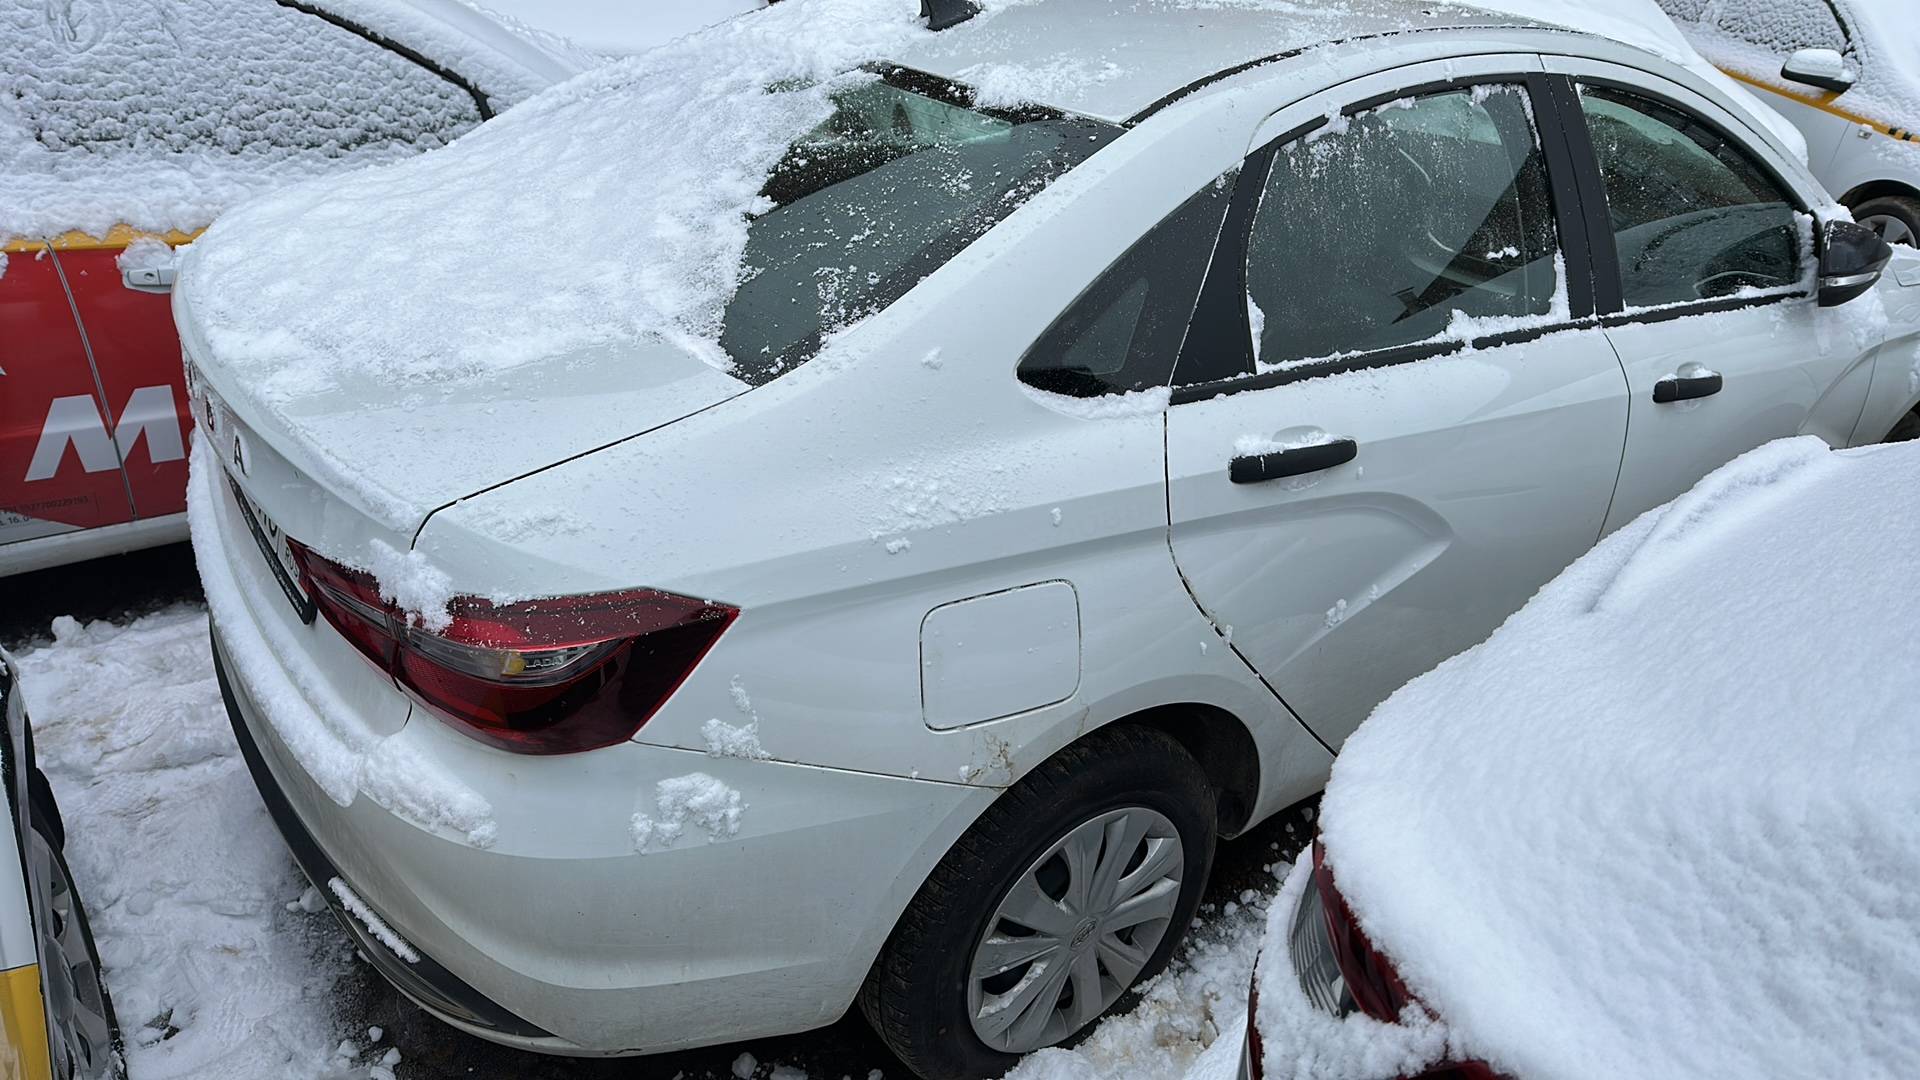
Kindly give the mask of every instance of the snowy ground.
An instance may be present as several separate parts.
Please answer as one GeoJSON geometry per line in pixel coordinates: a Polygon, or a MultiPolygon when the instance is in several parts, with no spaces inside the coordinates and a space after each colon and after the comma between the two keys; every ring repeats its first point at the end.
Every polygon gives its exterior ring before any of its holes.
{"type": "MultiPolygon", "coordinates": [[[[266,815],[232,739],[210,667],[205,610],[191,599],[190,565],[177,553],[58,571],[9,582],[9,610],[0,613],[0,638],[20,660],[39,752],[69,824],[69,856],[89,909],[138,1080],[422,1080],[441,1077],[560,1078],[670,1076],[790,1080],[906,1076],[855,1015],[820,1033],[648,1059],[645,1063],[565,1061],[508,1052],[454,1033],[399,999],[351,955],[351,946],[302,879],[266,815]],[[102,568],[141,572],[106,574],[119,594],[153,599],[101,601],[102,568]],[[53,615],[66,597],[94,622],[53,615]],[[120,604],[113,618],[99,618],[102,602],[120,604]]],[[[1236,1065],[1251,965],[1286,852],[1297,846],[1293,821],[1283,821],[1223,849],[1210,898],[1190,949],[1129,1014],[1107,1022],[1073,1052],[1046,1052],[1022,1063],[1013,1080],[1226,1080],[1236,1065]]]]}

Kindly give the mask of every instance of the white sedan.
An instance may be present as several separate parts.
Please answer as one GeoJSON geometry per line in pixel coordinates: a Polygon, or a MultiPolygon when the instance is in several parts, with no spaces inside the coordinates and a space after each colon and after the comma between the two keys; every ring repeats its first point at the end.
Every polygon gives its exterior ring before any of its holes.
{"type": "Polygon", "coordinates": [[[1762,446],[1611,537],[1557,579],[1483,644],[1414,681],[1387,701],[1347,744],[1324,798],[1321,842],[1282,888],[1259,969],[1251,1076],[1516,1078],[1909,1077],[1920,1073],[1920,807],[1920,669],[1911,662],[1920,553],[1920,444],[1837,451],[1802,437],[1762,446]]]}
{"type": "Polygon", "coordinates": [[[1481,637],[1599,538],[1752,445],[1802,432],[1834,445],[1879,441],[1913,405],[1920,266],[1848,222],[1790,151],[1697,74],[1621,43],[1487,12],[1389,1],[1301,14],[1232,2],[1060,0],[992,9],[935,2],[930,30],[908,0],[806,0],[773,7],[588,75],[423,158],[246,206],[193,245],[174,301],[199,409],[190,514],[235,728],[288,840],[378,967],[440,1017],[489,1039],[547,1052],[631,1055],[826,1025],[855,1003],[923,1077],[997,1076],[1021,1053],[1071,1039],[1172,954],[1198,901],[1215,842],[1318,790],[1343,739],[1396,686],[1481,637]]]}

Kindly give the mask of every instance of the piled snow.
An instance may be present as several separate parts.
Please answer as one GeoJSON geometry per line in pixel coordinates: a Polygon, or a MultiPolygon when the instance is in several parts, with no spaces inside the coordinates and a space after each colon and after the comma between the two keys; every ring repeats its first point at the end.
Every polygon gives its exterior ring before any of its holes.
{"type": "Polygon", "coordinates": [[[90,917],[127,1043],[130,1074],[145,1080],[296,1080],[372,1075],[333,1056],[346,1031],[335,1010],[336,987],[350,966],[350,945],[321,905],[288,904],[306,885],[273,828],[233,740],[211,669],[205,609],[181,606],[121,626],[57,619],[52,642],[16,655],[34,727],[39,762],[49,775],[68,829],[67,855],[90,917]]]}
{"type": "MultiPolygon", "coordinates": [[[[196,230],[233,204],[286,183],[370,164],[399,160],[445,144],[479,122],[479,107],[468,92],[396,53],[292,8],[247,0],[126,0],[111,5],[0,1],[0,177],[0,236],[47,236],[76,228],[99,236],[120,222],[150,231],[196,230]]],[[[399,0],[335,0],[327,6],[478,80],[501,109],[572,71],[552,61],[539,73],[481,43],[486,27],[462,27],[399,0]]]]}
{"type": "Polygon", "coordinates": [[[644,4],[628,0],[481,0],[474,4],[510,25],[519,23],[609,55],[640,53],[733,16],[766,8],[766,0],[645,0],[644,4]]]}
{"type": "Polygon", "coordinates": [[[1672,504],[1646,514],[1579,561],[1486,641],[1398,691],[1345,745],[1326,796],[1323,838],[1340,884],[1368,933],[1451,1030],[1455,1049],[1523,1077],[1913,1076],[1920,1066],[1920,814],[1920,667],[1911,663],[1920,580],[1920,519],[1910,496],[1920,485],[1920,446],[1908,444],[1832,452],[1810,436],[1769,444],[1722,468],[1672,504]]]}
{"type": "Polygon", "coordinates": [[[629,824],[635,850],[644,853],[655,847],[670,847],[680,839],[687,825],[691,824],[705,831],[709,842],[737,835],[746,806],[739,792],[708,774],[696,772],[660,781],[655,785],[655,814],[634,813],[629,824]]]}
{"type": "MultiPolygon", "coordinates": [[[[1235,1080],[1244,1038],[1247,997],[1272,895],[1250,891],[1215,912],[1205,906],[1191,933],[1184,957],[1139,989],[1141,1000],[1131,1011],[1108,1018],[1072,1050],[1048,1049],[1028,1056],[1005,1077],[1012,1080],[1235,1080]]],[[[1273,867],[1275,875],[1285,875],[1290,867],[1284,861],[1273,867]]]]}
{"type": "Polygon", "coordinates": [[[1303,855],[1272,902],[1258,971],[1259,999],[1255,1021],[1263,1039],[1265,1080],[1371,1080],[1414,1075],[1450,1056],[1447,1027],[1413,1007],[1408,1009],[1398,1024],[1388,1025],[1360,1013],[1341,1019],[1321,1010],[1304,996],[1293,968],[1288,944],[1294,910],[1304,890],[1311,887],[1311,859],[1303,855]]]}
{"type": "Polygon", "coordinates": [[[387,390],[483,380],[540,360],[661,340],[680,345],[725,371],[730,365],[718,343],[721,313],[738,282],[750,214],[768,209],[760,190],[789,143],[831,115],[833,94],[875,77],[850,71],[927,31],[898,0],[808,0],[729,21],[645,54],[596,69],[510,112],[439,153],[286,190],[220,219],[185,258],[181,297],[214,360],[254,391],[255,404],[281,416],[305,397],[348,384],[387,390]],[[554,237],[592,237],[591,244],[555,243],[554,237]]]}

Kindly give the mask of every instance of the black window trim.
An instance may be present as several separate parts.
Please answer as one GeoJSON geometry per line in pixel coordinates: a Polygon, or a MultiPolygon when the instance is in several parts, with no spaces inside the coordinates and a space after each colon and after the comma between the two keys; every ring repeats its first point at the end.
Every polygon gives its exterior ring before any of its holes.
{"type": "Polygon", "coordinates": [[[315,17],[400,56],[465,92],[474,102],[483,123],[496,115],[488,96],[470,80],[435,61],[421,52],[349,19],[304,0],[274,0],[281,6],[315,17]]]}
{"type": "MultiPolygon", "coordinates": [[[[1799,214],[1812,214],[1797,186],[1789,181],[1764,154],[1753,151],[1750,141],[1735,134],[1712,117],[1658,89],[1602,75],[1555,74],[1548,78],[1559,83],[1554,92],[1583,196],[1592,237],[1588,246],[1599,260],[1594,269],[1601,299],[1599,310],[1603,326],[1616,327],[1813,299],[1813,289],[1801,288],[1758,296],[1708,299],[1628,311],[1624,305],[1624,286],[1613,241],[1603,182],[1579,93],[1580,85],[1610,90],[1679,112],[1713,132],[1720,139],[1736,147],[1787,197],[1788,204],[1799,214]]],[[[1811,257],[1817,262],[1824,252],[1825,238],[1820,228],[1813,229],[1811,257]]]]}
{"type": "Polygon", "coordinates": [[[1245,160],[1234,196],[1174,370],[1171,404],[1179,405],[1363,370],[1391,367],[1476,349],[1521,344],[1563,331],[1596,327],[1593,270],[1589,260],[1589,238],[1577,205],[1566,201],[1576,190],[1569,182],[1564,144],[1556,150],[1550,129],[1558,127],[1557,108],[1547,91],[1550,77],[1536,71],[1509,71],[1435,80],[1369,96],[1341,107],[1341,115],[1353,116],[1405,98],[1427,96],[1485,85],[1519,85],[1529,94],[1535,128],[1547,161],[1549,184],[1566,275],[1571,317],[1567,320],[1460,341],[1417,342],[1257,373],[1244,298],[1247,245],[1251,236],[1252,216],[1279,148],[1325,126],[1327,117],[1315,117],[1265,142],[1245,160]],[[1182,373],[1219,364],[1219,356],[1234,355],[1239,372],[1182,384],[1182,373]]]}

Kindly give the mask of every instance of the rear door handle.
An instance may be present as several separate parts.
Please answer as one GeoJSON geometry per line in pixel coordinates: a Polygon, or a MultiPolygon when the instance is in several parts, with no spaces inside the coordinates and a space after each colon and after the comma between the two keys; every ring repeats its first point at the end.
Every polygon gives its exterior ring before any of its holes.
{"type": "Polygon", "coordinates": [[[1719,373],[1709,371],[1689,376],[1672,375],[1656,382],[1653,393],[1653,402],[1658,403],[1669,403],[1706,397],[1720,392],[1723,386],[1723,378],[1719,373]]]}
{"type": "Polygon", "coordinates": [[[1253,455],[1235,456],[1230,462],[1230,482],[1237,484],[1251,484],[1321,471],[1352,461],[1357,455],[1357,444],[1352,438],[1337,438],[1329,441],[1253,455]]]}

